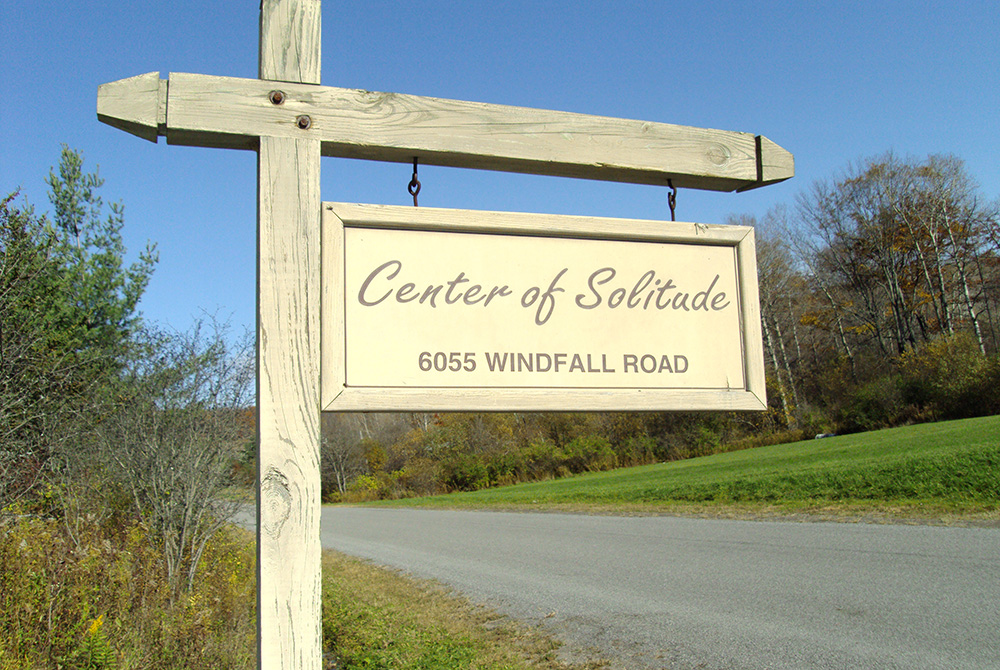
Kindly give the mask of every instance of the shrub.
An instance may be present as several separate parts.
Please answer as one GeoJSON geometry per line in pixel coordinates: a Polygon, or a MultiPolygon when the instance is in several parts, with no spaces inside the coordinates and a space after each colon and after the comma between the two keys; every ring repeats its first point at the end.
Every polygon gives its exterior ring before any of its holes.
{"type": "Polygon", "coordinates": [[[972,337],[966,332],[936,339],[901,357],[900,366],[903,393],[910,402],[928,407],[935,417],[943,419],[966,418],[1000,413],[1000,357],[982,355],[972,337]]]}
{"type": "Polygon", "coordinates": [[[523,480],[528,470],[528,459],[525,453],[519,450],[509,450],[491,454],[488,458],[487,469],[491,486],[502,486],[517,483],[523,480]]]}
{"type": "Polygon", "coordinates": [[[370,475],[361,475],[354,479],[342,499],[352,502],[360,502],[383,499],[393,499],[402,497],[404,471],[394,471],[390,473],[380,471],[370,475]]]}
{"type": "Polygon", "coordinates": [[[579,473],[587,471],[598,471],[612,469],[617,465],[617,458],[608,440],[604,437],[593,435],[574,438],[564,448],[564,457],[562,466],[573,473],[579,473]]]}
{"type": "Polygon", "coordinates": [[[463,454],[451,458],[441,464],[441,479],[444,486],[451,491],[471,491],[489,487],[490,482],[489,472],[485,463],[480,459],[472,455],[463,454]]]}
{"type": "Polygon", "coordinates": [[[656,460],[657,445],[656,440],[649,436],[645,435],[628,437],[618,450],[618,459],[620,464],[625,465],[640,465],[650,463],[656,460]]]}
{"type": "Polygon", "coordinates": [[[850,392],[844,404],[837,413],[838,431],[847,433],[881,429],[902,423],[908,408],[904,398],[899,377],[895,375],[886,375],[858,386],[850,392]]]}
{"type": "Polygon", "coordinates": [[[404,493],[416,495],[431,495],[439,492],[439,464],[429,458],[423,457],[417,457],[410,460],[403,469],[398,483],[404,493]]]}
{"type": "Polygon", "coordinates": [[[527,447],[522,448],[521,452],[526,460],[528,475],[531,479],[537,480],[550,478],[556,476],[556,472],[564,457],[562,452],[553,441],[547,438],[536,438],[529,443],[527,447]]]}

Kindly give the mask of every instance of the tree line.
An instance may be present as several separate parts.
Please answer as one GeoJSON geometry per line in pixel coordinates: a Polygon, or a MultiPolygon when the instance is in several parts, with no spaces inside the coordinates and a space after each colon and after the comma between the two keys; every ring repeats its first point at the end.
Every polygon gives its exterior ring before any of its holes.
{"type": "Polygon", "coordinates": [[[923,160],[901,159],[890,153],[851,166],[839,178],[817,183],[799,197],[793,214],[783,207],[769,211],[759,223],[749,216],[732,219],[757,225],[762,324],[768,365],[787,424],[794,425],[811,411],[825,412],[835,428],[845,430],[875,428],[909,421],[987,414],[999,411],[995,386],[1000,310],[1000,217],[998,203],[985,200],[961,160],[951,156],[931,156],[923,160]]]}
{"type": "Polygon", "coordinates": [[[875,429],[908,423],[1000,413],[1000,203],[986,199],[960,159],[945,155],[903,159],[889,152],[851,165],[835,178],[817,182],[799,196],[793,206],[777,206],[761,217],[734,214],[726,222],[755,228],[769,407],[765,413],[449,414],[324,415],[322,426],[323,494],[330,500],[394,497],[476,489],[595,470],[657,462],[826,434],[875,429]]]}

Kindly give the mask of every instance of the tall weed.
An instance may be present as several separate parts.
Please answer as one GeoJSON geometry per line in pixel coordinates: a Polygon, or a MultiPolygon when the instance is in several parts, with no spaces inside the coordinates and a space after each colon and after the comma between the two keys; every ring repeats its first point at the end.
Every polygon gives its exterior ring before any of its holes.
{"type": "Polygon", "coordinates": [[[62,668],[72,670],[163,668],[253,668],[255,656],[254,548],[250,538],[235,531],[222,531],[205,552],[202,569],[189,596],[172,606],[162,556],[143,524],[74,523],[74,535],[67,532],[68,525],[56,519],[8,516],[0,520],[0,646],[0,668],[62,668]]]}

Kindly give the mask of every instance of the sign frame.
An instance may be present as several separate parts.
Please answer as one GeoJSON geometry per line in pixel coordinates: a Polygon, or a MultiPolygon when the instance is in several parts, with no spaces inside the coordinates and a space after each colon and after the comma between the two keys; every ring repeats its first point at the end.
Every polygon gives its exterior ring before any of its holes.
{"type": "Polygon", "coordinates": [[[321,355],[321,409],[325,412],[373,411],[592,411],[763,410],[767,409],[754,236],[753,227],[540,214],[353,204],[324,202],[322,208],[321,355]],[[347,383],[346,323],[345,306],[348,299],[345,275],[345,231],[351,227],[441,233],[470,233],[628,242],[647,242],[729,247],[734,249],[737,275],[739,325],[743,364],[744,385],[722,389],[660,388],[469,387],[415,386],[352,386],[347,383]]]}

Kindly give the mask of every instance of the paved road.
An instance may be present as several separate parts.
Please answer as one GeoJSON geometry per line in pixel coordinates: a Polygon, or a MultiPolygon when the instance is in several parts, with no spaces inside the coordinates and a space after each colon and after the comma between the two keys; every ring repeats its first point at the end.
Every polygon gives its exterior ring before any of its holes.
{"type": "Polygon", "coordinates": [[[1000,668],[1000,529],[714,520],[664,517],[625,518],[573,515],[337,508],[323,509],[323,546],[446,583],[475,601],[522,620],[545,623],[572,648],[595,647],[623,668],[740,668],[921,669],[1000,668]]]}

